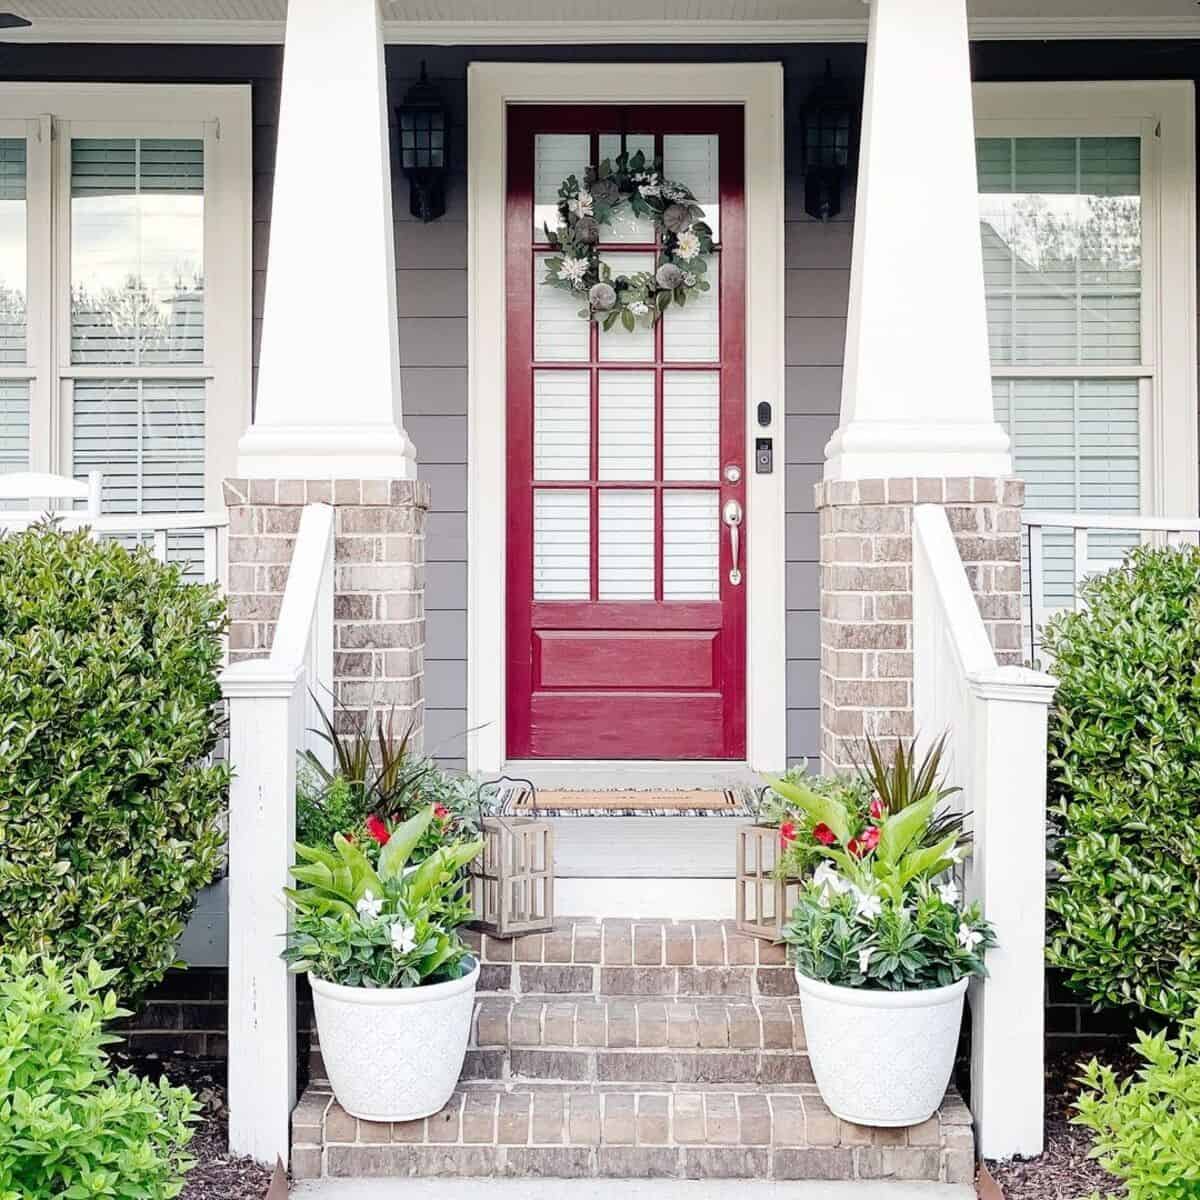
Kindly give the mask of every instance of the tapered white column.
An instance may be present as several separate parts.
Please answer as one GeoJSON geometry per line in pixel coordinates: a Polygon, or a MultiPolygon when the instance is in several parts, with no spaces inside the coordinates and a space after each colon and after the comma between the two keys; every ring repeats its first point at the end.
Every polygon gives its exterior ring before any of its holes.
{"type": "Polygon", "coordinates": [[[289,0],[257,401],[254,422],[239,444],[239,475],[260,478],[409,478],[415,475],[415,452],[402,427],[395,287],[395,261],[382,22],[378,0],[289,0]]]}
{"type": "Polygon", "coordinates": [[[974,136],[965,0],[871,0],[865,91],[840,427],[826,447],[826,479],[852,479],[927,476],[1002,476],[1012,473],[1008,437],[993,419],[978,212],[974,136]]]}

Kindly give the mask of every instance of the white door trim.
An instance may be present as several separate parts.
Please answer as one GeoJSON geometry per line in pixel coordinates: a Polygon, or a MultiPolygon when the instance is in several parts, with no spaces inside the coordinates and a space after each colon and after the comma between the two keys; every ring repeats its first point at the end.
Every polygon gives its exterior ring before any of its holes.
{"type": "Polygon", "coordinates": [[[775,438],[775,472],[758,476],[747,460],[747,762],[757,769],[776,769],[786,761],[784,467],[784,200],[783,77],[781,64],[607,64],[471,63],[468,75],[468,229],[468,729],[468,767],[474,771],[498,771],[505,762],[505,642],[506,454],[504,217],[506,186],[506,105],[520,103],[722,103],[743,105],[746,115],[746,431],[748,459],[755,435],[775,438]],[[753,424],[753,411],[763,399],[772,404],[772,426],[761,430],[753,424]]]}

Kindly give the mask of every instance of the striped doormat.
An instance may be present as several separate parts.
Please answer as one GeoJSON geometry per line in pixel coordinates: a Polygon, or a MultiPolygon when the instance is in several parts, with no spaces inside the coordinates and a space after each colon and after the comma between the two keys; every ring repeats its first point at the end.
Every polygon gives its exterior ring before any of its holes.
{"type": "Polygon", "coordinates": [[[676,816],[753,818],[757,807],[757,792],[751,787],[718,789],[658,790],[586,790],[546,789],[534,791],[526,784],[516,781],[500,785],[494,796],[497,811],[508,816],[588,817],[605,816],[638,817],[643,816],[666,817],[676,816]]]}

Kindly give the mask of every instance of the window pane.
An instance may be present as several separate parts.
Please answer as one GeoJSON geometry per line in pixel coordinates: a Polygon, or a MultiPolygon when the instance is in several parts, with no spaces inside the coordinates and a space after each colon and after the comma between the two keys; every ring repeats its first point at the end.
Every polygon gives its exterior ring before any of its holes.
{"type": "Polygon", "coordinates": [[[993,361],[1013,364],[1134,363],[1141,361],[1141,311],[1142,255],[1140,141],[1137,137],[1032,138],[987,138],[977,141],[982,241],[993,361]]]}
{"type": "MultiPolygon", "coordinates": [[[[599,356],[602,361],[653,361],[655,354],[653,328],[639,321],[633,332],[626,331],[618,321],[608,333],[602,330],[599,336],[599,356]]],[[[633,252],[602,253],[601,261],[609,267],[614,279],[622,275],[632,275],[636,273],[652,273],[655,268],[655,255],[633,252]]]]}
{"type": "Polygon", "coordinates": [[[534,600],[588,600],[590,595],[590,546],[589,495],[586,490],[542,490],[534,493],[534,600]]]}
{"type": "Polygon", "coordinates": [[[542,254],[534,257],[534,312],[533,335],[535,360],[544,362],[567,361],[586,361],[589,357],[590,321],[578,314],[587,304],[586,292],[566,291],[545,283],[547,271],[545,264],[550,255],[542,254]]]}
{"type": "Polygon", "coordinates": [[[26,189],[26,145],[24,139],[7,139],[0,139],[0,364],[22,363],[26,361],[27,216],[26,189]]]}
{"type": "Polygon", "coordinates": [[[652,491],[602,490],[599,496],[598,556],[599,560],[599,600],[654,600],[655,551],[654,546],[654,495],[652,491]]]}
{"type": "Polygon", "coordinates": [[[24,381],[0,381],[0,474],[28,471],[30,467],[30,433],[29,384],[24,381]]]}
{"type": "Polygon", "coordinates": [[[715,254],[707,259],[705,279],[710,283],[710,290],[687,300],[685,308],[672,304],[663,315],[663,354],[666,361],[687,361],[714,362],[720,359],[719,294],[719,255],[715,254]]]}
{"type": "Polygon", "coordinates": [[[583,174],[589,162],[590,139],[587,134],[536,134],[534,144],[534,242],[547,242],[544,226],[554,230],[558,223],[557,205],[559,188],[565,179],[573,174],[582,182],[583,174]]]}
{"type": "MultiPolygon", "coordinates": [[[[612,211],[612,222],[602,227],[601,238],[604,243],[653,243],[656,239],[655,223],[648,218],[635,216],[628,203],[623,203],[612,211]]],[[[625,136],[624,147],[632,157],[640,150],[644,154],[648,166],[651,170],[655,155],[655,139],[653,135],[632,133],[625,136]]],[[[613,160],[622,152],[622,137],[618,134],[603,134],[598,138],[599,158],[613,160]]]]}
{"type": "Polygon", "coordinates": [[[134,365],[202,363],[204,356],[204,285],[203,272],[204,178],[203,141],[196,139],[73,139],[71,150],[72,362],[134,365]]]}
{"type": "Polygon", "coordinates": [[[717,372],[693,371],[665,371],[664,376],[664,479],[672,480],[715,481],[719,476],[719,419],[720,377],[717,372]]]}
{"type": "Polygon", "coordinates": [[[599,433],[598,464],[599,478],[605,480],[634,480],[653,479],[655,472],[655,413],[654,374],[648,371],[611,370],[599,372],[599,433]]]}
{"type": "Polygon", "coordinates": [[[587,371],[535,371],[534,378],[534,478],[542,480],[581,480],[590,477],[590,379],[587,371]]]}
{"type": "Polygon", "coordinates": [[[719,165],[718,134],[666,134],[663,139],[664,175],[668,180],[682,184],[690,190],[705,213],[705,220],[712,230],[714,243],[719,241],[719,165]]]}
{"type": "Polygon", "coordinates": [[[715,491],[667,490],[663,498],[663,600],[718,600],[720,596],[720,548],[719,494],[715,491]]]}

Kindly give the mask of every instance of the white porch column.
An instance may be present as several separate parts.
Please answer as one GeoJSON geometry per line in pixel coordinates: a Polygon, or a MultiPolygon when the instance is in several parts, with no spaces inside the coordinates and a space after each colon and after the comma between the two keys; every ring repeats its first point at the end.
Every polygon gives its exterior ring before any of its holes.
{"type": "Polygon", "coordinates": [[[239,475],[251,478],[415,478],[415,451],[402,426],[395,289],[395,261],[382,22],[378,0],[289,0],[258,392],[254,422],[239,444],[239,475]]]}
{"type": "Polygon", "coordinates": [[[993,419],[978,212],[974,136],[965,0],[871,0],[863,118],[840,426],[826,448],[826,480],[914,477],[1004,476],[1012,472],[1007,436],[993,419]]]}

